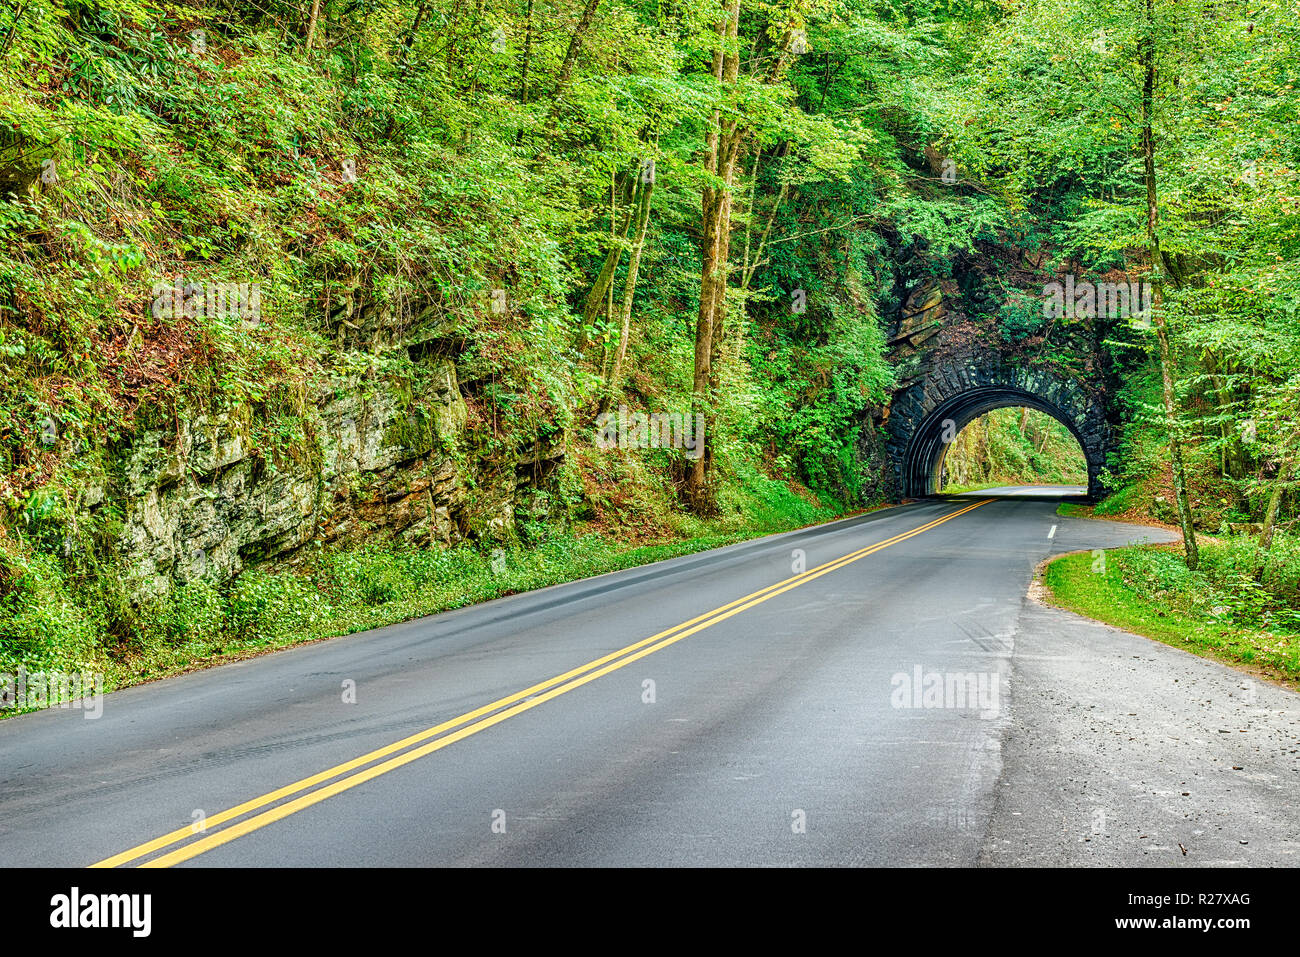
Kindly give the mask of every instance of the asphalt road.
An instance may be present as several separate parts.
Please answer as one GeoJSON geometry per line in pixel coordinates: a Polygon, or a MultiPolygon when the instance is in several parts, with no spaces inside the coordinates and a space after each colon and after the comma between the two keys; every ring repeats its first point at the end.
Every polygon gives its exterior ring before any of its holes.
{"type": "Polygon", "coordinates": [[[1295,694],[1193,656],[1038,605],[1025,596],[1035,565],[1053,553],[1169,538],[1152,529],[1060,517],[1042,488],[932,500],[510,598],[113,693],[96,721],[75,710],[50,710],[0,722],[0,857],[8,866],[118,864],[205,866],[499,865],[770,865],[1297,864],[1300,847],[1300,711],[1295,694]]]}

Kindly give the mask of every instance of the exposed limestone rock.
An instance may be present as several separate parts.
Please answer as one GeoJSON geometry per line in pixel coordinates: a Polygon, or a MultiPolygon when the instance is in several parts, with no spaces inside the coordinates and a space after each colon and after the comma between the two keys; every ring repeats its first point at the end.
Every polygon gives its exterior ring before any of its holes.
{"type": "Polygon", "coordinates": [[[127,588],[137,599],[165,593],[174,585],[202,577],[225,581],[251,565],[289,561],[308,541],[348,542],[370,537],[431,546],[449,546],[469,536],[503,541],[513,535],[516,471],[527,474],[556,450],[525,452],[519,464],[491,476],[467,475],[455,452],[469,416],[452,360],[424,359],[429,381],[416,402],[385,383],[346,378],[331,382],[309,398],[301,431],[280,448],[257,447],[248,408],[180,421],[175,429],[155,429],[137,436],[119,457],[120,468],[105,490],[83,496],[81,506],[94,509],[109,501],[122,512],[117,561],[127,573],[127,588]]]}
{"type": "Polygon", "coordinates": [[[889,343],[897,349],[901,347],[916,349],[936,335],[942,327],[947,312],[942,288],[937,280],[930,280],[921,284],[911,292],[902,308],[898,330],[889,343]]]}

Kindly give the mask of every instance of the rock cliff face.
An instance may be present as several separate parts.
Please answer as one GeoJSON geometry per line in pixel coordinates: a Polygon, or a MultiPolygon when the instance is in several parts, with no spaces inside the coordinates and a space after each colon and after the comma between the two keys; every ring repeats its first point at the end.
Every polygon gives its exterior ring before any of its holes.
{"type": "Polygon", "coordinates": [[[391,381],[355,374],[324,377],[307,391],[290,433],[267,441],[265,423],[254,423],[254,411],[246,407],[189,418],[128,437],[108,455],[97,479],[84,486],[74,512],[110,532],[100,537],[133,600],[146,600],[199,577],[225,582],[250,566],[291,564],[309,543],[380,541],[446,547],[466,539],[507,540],[515,534],[515,509],[547,485],[564,453],[564,442],[532,443],[525,451],[486,458],[467,452],[469,410],[455,361],[426,348],[432,337],[395,329],[388,317],[375,310],[340,310],[336,318],[340,352],[408,349],[420,370],[419,382],[391,381]]]}

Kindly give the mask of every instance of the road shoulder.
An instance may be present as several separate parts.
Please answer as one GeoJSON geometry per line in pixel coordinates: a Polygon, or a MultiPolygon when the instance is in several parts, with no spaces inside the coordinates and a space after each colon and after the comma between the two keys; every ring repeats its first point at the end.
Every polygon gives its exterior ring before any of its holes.
{"type": "Polygon", "coordinates": [[[1010,718],[1003,744],[1003,768],[979,861],[982,866],[1293,866],[1300,862],[1300,809],[1290,798],[1300,780],[1300,699],[1291,691],[1250,678],[1221,665],[1025,597],[1015,639],[1010,718]]]}

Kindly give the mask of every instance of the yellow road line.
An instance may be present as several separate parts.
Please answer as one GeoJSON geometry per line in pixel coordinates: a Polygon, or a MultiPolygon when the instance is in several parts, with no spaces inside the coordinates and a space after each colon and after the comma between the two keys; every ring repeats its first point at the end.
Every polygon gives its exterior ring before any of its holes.
{"type": "MultiPolygon", "coordinates": [[[[205,828],[218,826],[252,811],[400,751],[519,701],[670,635],[680,629],[689,627],[713,615],[866,551],[864,548],[738,599],[681,624],[482,707],[341,764],[209,817],[205,819],[205,828]]],[[[187,826],[92,865],[96,867],[115,867],[196,835],[191,825],[187,826]]],[[[867,548],[891,544],[912,533],[904,533],[867,548]]],[[[972,506],[937,520],[942,521],[970,510],[972,506]]],[[[933,522],[913,531],[922,531],[938,523],[933,522]]]]}
{"type": "MultiPolygon", "coordinates": [[[[141,866],[168,866],[190,858],[427,755],[609,673],[791,589],[964,514],[992,500],[983,500],[911,530],[858,550],[743,597],[697,617],[497,701],[207,818],[202,838],[141,866]],[[205,829],[222,824],[461,726],[468,725],[452,733],[211,835],[205,829]]],[[[196,835],[192,827],[183,827],[90,866],[114,868],[196,835]]]]}

